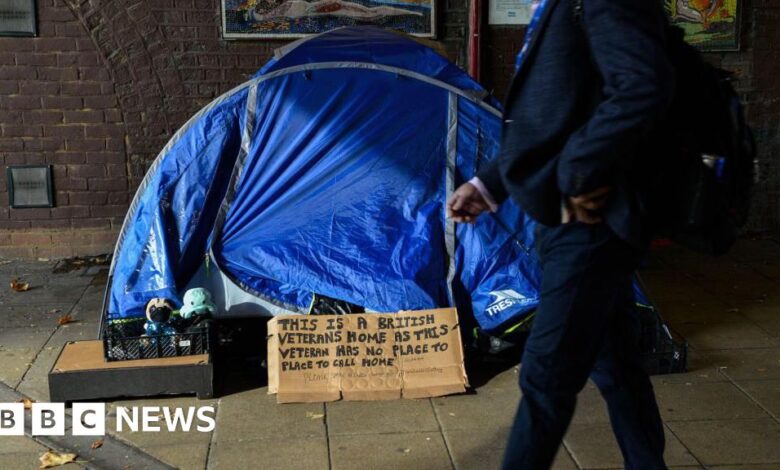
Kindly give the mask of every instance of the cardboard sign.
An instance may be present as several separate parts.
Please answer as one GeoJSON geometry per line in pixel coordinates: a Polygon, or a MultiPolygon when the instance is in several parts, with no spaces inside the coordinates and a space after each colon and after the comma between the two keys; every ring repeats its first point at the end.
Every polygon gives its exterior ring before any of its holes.
{"type": "Polygon", "coordinates": [[[334,401],[342,398],[346,400],[376,400],[404,398],[422,398],[464,392],[467,383],[456,309],[438,309],[391,314],[308,315],[289,315],[276,317],[269,322],[268,357],[269,393],[277,393],[277,403],[334,401]]]}

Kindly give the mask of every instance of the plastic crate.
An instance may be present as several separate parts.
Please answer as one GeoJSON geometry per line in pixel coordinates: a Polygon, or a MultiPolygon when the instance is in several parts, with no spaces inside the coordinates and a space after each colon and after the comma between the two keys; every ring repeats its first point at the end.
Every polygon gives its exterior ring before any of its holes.
{"type": "Polygon", "coordinates": [[[205,354],[210,352],[213,341],[213,326],[210,320],[203,321],[196,330],[168,335],[144,336],[143,326],[145,322],[141,319],[137,321],[127,321],[119,323],[111,323],[106,326],[103,335],[104,354],[107,361],[113,361],[149,359],[205,354]]]}
{"type": "Polygon", "coordinates": [[[641,334],[640,345],[645,369],[649,375],[654,375],[686,372],[688,363],[688,346],[687,342],[675,338],[658,313],[653,307],[637,305],[641,326],[641,334]]]}

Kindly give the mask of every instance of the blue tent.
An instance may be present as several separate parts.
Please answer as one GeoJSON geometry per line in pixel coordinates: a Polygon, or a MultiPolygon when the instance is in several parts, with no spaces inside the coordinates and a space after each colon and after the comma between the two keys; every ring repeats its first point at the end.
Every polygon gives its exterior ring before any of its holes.
{"type": "Polygon", "coordinates": [[[187,287],[202,286],[212,291],[221,316],[273,315],[309,312],[315,293],[383,312],[456,305],[462,315],[473,315],[483,329],[490,331],[523,321],[537,304],[539,269],[532,252],[532,224],[512,202],[503,205],[499,213],[480,218],[476,226],[456,225],[445,218],[445,201],[455,187],[470,178],[497,153],[501,123],[497,102],[462,70],[416,40],[378,28],[342,28],[301,40],[276,51],[275,57],[250,80],[214,100],[187,122],[159,154],[138,190],[121,231],[111,267],[105,312],[107,322],[143,317],[144,306],[152,297],[166,297],[178,303],[187,287]]]}

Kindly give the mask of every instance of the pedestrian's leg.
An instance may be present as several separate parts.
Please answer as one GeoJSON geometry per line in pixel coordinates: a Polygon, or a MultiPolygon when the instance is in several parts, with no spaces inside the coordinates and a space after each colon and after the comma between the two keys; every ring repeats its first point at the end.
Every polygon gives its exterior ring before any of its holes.
{"type": "Polygon", "coordinates": [[[591,226],[577,223],[544,230],[539,236],[538,245],[543,271],[540,305],[523,355],[520,378],[523,395],[511,433],[503,465],[503,469],[544,469],[550,466],[573,414],[577,394],[584,385],[603,345],[606,329],[619,300],[615,295],[619,279],[632,271],[626,261],[632,258],[632,249],[616,238],[605,225],[591,226]]]}
{"type": "Polygon", "coordinates": [[[666,469],[663,458],[664,446],[664,432],[652,385],[643,367],[641,352],[639,347],[641,334],[639,317],[633,309],[633,292],[631,283],[623,287],[624,297],[623,307],[610,326],[610,332],[591,376],[606,400],[614,433],[624,458],[626,469],[666,469]]]}

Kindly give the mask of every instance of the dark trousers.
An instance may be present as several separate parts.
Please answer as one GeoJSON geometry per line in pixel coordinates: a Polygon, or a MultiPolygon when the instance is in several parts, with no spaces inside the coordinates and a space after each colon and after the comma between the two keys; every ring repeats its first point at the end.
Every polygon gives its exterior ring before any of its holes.
{"type": "Polygon", "coordinates": [[[587,225],[579,222],[555,227],[540,227],[537,233],[537,247],[541,260],[543,273],[540,305],[522,357],[520,384],[523,394],[510,436],[503,464],[503,469],[546,469],[550,467],[573,415],[577,394],[591,376],[607,403],[611,423],[628,469],[663,469],[664,433],[651,383],[642,367],[639,346],[639,318],[632,313],[633,301],[632,275],[640,259],[639,251],[617,238],[605,224],[587,225]]]}

